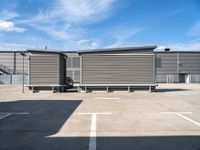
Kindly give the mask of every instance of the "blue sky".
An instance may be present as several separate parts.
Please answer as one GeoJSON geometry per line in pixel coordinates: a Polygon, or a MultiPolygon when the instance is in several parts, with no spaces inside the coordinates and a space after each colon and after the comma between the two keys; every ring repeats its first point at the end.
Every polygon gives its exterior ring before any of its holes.
{"type": "Polygon", "coordinates": [[[24,50],[27,48],[44,48],[45,44],[49,49],[70,50],[96,48],[118,47],[140,45],[158,45],[158,48],[170,47],[175,50],[200,50],[200,0],[134,0],[0,0],[0,50],[24,50]]]}

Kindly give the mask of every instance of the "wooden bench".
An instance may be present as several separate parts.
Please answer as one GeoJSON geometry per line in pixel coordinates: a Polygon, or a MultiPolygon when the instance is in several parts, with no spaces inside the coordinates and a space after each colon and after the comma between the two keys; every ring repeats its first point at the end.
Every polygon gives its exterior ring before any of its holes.
{"type": "Polygon", "coordinates": [[[36,92],[36,88],[51,88],[52,92],[54,93],[58,91],[59,88],[59,92],[61,87],[61,91],[64,92],[64,88],[68,87],[70,85],[65,84],[67,85],[47,85],[43,84],[45,85],[28,85],[25,87],[31,88],[32,92],[35,93],[36,92]]]}
{"type": "Polygon", "coordinates": [[[135,88],[135,89],[138,88],[148,88],[149,92],[151,92],[155,90],[157,88],[155,87],[159,85],[157,84],[81,84],[78,87],[78,91],[80,92],[82,87],[83,89],[84,87],[85,92],[87,93],[88,88],[94,87],[96,88],[101,87],[101,88],[105,87],[106,91],[109,92],[109,89],[115,87],[115,88],[119,87],[123,87],[127,88],[127,91],[130,92],[131,92],[131,90],[135,88]]]}

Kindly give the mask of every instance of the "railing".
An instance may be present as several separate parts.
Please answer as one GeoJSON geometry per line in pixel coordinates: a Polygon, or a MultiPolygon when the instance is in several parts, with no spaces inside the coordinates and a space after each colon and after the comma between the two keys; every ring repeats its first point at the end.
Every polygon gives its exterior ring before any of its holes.
{"type": "Polygon", "coordinates": [[[14,70],[9,68],[10,67],[8,67],[4,65],[0,64],[0,71],[6,74],[13,74],[14,72],[14,70]]]}
{"type": "MultiPolygon", "coordinates": [[[[179,75],[157,75],[156,80],[157,83],[180,83],[180,80],[179,75]]],[[[200,74],[196,74],[198,75],[185,75],[185,83],[200,83],[200,74]]]]}
{"type": "MultiPolygon", "coordinates": [[[[0,84],[19,84],[23,83],[23,75],[14,75],[10,74],[12,75],[0,75],[0,84]]],[[[28,83],[28,75],[25,75],[24,82],[24,83],[28,83]]]]}
{"type": "MultiPolygon", "coordinates": [[[[10,68],[2,64],[0,64],[0,72],[7,75],[15,74],[16,75],[20,75],[24,73],[21,71],[14,70],[16,71],[13,70],[15,69],[10,69],[10,68]]],[[[25,74],[27,74],[26,71],[25,74]]]]}
{"type": "Polygon", "coordinates": [[[200,75],[190,75],[190,83],[200,83],[200,75]]]}

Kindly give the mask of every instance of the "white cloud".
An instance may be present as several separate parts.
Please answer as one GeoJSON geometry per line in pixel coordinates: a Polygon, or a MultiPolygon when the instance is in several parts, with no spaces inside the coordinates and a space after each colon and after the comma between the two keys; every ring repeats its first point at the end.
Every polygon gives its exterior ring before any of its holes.
{"type": "Polygon", "coordinates": [[[112,12],[113,5],[116,0],[55,0],[50,3],[48,8],[40,10],[36,15],[31,17],[21,19],[18,14],[12,12],[4,11],[0,14],[0,16],[7,16],[1,19],[0,26],[0,30],[5,31],[25,32],[25,29],[18,27],[21,25],[29,26],[37,30],[47,34],[51,36],[51,38],[64,44],[64,48],[68,44],[72,48],[78,48],[82,49],[89,48],[96,48],[99,44],[88,36],[88,30],[86,25],[98,22],[110,16],[112,12]],[[87,41],[82,40],[86,39],[87,41]],[[19,17],[16,19],[14,18],[19,17]]]}
{"type": "Polygon", "coordinates": [[[18,23],[31,23],[35,22],[36,23],[41,22],[43,23],[51,21],[56,21],[56,22],[60,21],[70,23],[75,23],[88,20],[90,24],[91,23],[99,21],[102,19],[104,19],[110,15],[112,11],[111,12],[113,4],[116,0],[55,0],[52,7],[48,9],[42,10],[39,11],[38,14],[30,19],[18,21],[18,23]]]}
{"type": "Polygon", "coordinates": [[[196,37],[194,36],[200,36],[200,22],[198,22],[194,25],[193,26],[189,31],[188,34],[190,36],[196,37]]]}
{"type": "Polygon", "coordinates": [[[6,11],[8,10],[5,10],[1,12],[0,15],[0,19],[3,20],[9,20],[15,18],[19,16],[17,13],[6,11]]]}
{"type": "Polygon", "coordinates": [[[155,50],[161,51],[159,50],[164,50],[165,48],[169,48],[173,51],[200,51],[200,39],[199,41],[186,43],[175,43],[162,45],[158,46],[159,47],[155,50]]]}
{"type": "Polygon", "coordinates": [[[24,50],[28,47],[26,46],[28,45],[16,43],[10,43],[12,42],[8,43],[4,42],[0,42],[0,51],[3,50],[24,50]]]}
{"type": "Polygon", "coordinates": [[[13,22],[5,21],[0,20],[0,29],[7,31],[11,31],[14,27],[14,26],[13,22]]]}
{"type": "Polygon", "coordinates": [[[60,14],[58,13],[65,14],[64,17],[69,21],[83,21],[88,20],[93,21],[102,19],[109,15],[109,11],[112,7],[112,4],[116,1],[114,0],[58,0],[58,2],[56,8],[55,14],[60,14]]]}
{"type": "Polygon", "coordinates": [[[97,42],[92,41],[92,40],[83,39],[78,41],[77,40],[78,47],[82,49],[93,49],[97,48],[98,45],[97,42]]]}
{"type": "Polygon", "coordinates": [[[10,32],[13,31],[21,33],[27,30],[23,28],[16,27],[13,22],[9,21],[6,21],[0,20],[0,32],[1,30],[4,31],[10,32]]]}
{"type": "MultiPolygon", "coordinates": [[[[119,27],[115,27],[110,30],[113,30],[109,33],[108,34],[115,39],[115,42],[112,44],[108,46],[107,47],[109,48],[122,46],[126,46],[128,44],[126,43],[125,45],[125,43],[128,39],[132,37],[136,34],[141,32],[147,29],[147,27],[143,28],[137,28],[130,26],[117,26],[119,27]]],[[[133,44],[133,41],[132,42],[133,44]]]]}
{"type": "Polygon", "coordinates": [[[178,14],[179,14],[185,11],[191,7],[191,5],[187,5],[189,6],[179,8],[175,10],[174,10],[167,14],[168,17],[178,14]]]}
{"type": "Polygon", "coordinates": [[[83,27],[84,24],[89,24],[100,21],[100,20],[104,19],[110,15],[112,11],[111,12],[113,4],[116,0],[60,0],[55,0],[48,9],[42,10],[39,11],[37,15],[33,16],[32,18],[28,18],[24,20],[19,20],[15,23],[18,25],[22,24],[24,25],[28,25],[51,36],[51,38],[62,41],[64,43],[65,41],[64,45],[69,44],[69,47],[74,44],[74,48],[79,48],[84,49],[89,47],[94,48],[96,48],[98,44],[89,38],[87,32],[87,28],[83,27]],[[82,39],[87,39],[89,40],[83,42],[82,39]],[[78,43],[82,41],[83,43],[78,43]]]}
{"type": "Polygon", "coordinates": [[[9,21],[11,20],[19,16],[17,15],[19,14],[12,12],[10,12],[6,10],[5,10],[1,12],[0,13],[0,31],[12,32],[12,31],[21,33],[25,31],[26,31],[26,29],[15,26],[15,23],[13,21],[9,21]]]}
{"type": "Polygon", "coordinates": [[[54,40],[44,39],[44,38],[32,35],[25,35],[21,36],[21,35],[16,34],[11,37],[0,37],[0,50],[26,50],[28,48],[44,48],[46,46],[50,49],[55,49],[60,48],[60,44],[58,43],[54,40]]]}

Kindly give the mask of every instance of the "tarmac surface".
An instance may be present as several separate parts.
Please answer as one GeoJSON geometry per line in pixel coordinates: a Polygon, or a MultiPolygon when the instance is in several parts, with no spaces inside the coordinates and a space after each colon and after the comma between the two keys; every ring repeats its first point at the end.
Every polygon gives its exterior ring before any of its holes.
{"type": "Polygon", "coordinates": [[[132,149],[137,150],[200,150],[200,84],[160,84],[156,92],[150,93],[147,91],[137,91],[130,93],[125,91],[121,92],[120,91],[108,93],[104,92],[81,93],[72,92],[62,93],[51,93],[51,91],[45,91],[38,93],[32,93],[26,90],[26,93],[21,93],[22,88],[21,85],[0,85],[0,150],[128,150],[132,149]]]}

